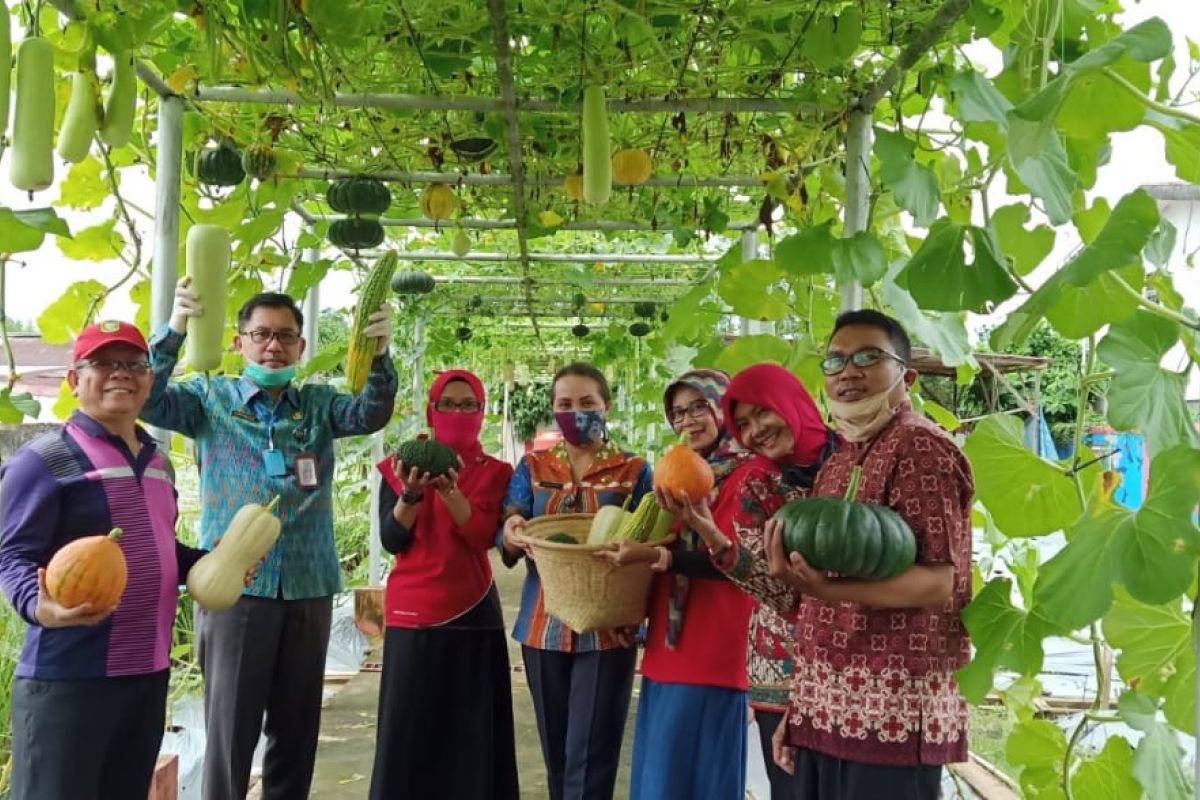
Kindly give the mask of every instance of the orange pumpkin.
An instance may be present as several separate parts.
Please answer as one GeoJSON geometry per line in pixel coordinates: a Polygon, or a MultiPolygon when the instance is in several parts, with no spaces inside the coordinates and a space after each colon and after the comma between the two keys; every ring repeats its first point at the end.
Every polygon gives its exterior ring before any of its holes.
{"type": "Polygon", "coordinates": [[[115,608],[123,593],[127,582],[127,564],[117,541],[123,532],[115,527],[109,534],[83,537],[70,542],[55,553],[46,569],[46,588],[51,597],[64,607],[71,608],[88,602],[96,614],[115,608]]]}
{"type": "Polygon", "coordinates": [[[715,479],[712,469],[704,458],[688,446],[686,433],[680,443],[671,447],[654,468],[654,486],[665,490],[677,499],[681,499],[685,492],[689,499],[695,502],[707,497],[714,487],[715,479]]]}

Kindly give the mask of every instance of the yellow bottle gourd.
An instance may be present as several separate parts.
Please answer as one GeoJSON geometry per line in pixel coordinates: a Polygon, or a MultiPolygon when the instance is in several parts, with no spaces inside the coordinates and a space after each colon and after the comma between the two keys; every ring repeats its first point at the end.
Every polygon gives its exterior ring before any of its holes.
{"type": "Polygon", "coordinates": [[[94,50],[80,57],[79,67],[72,77],[72,90],[58,136],[57,149],[59,156],[69,163],[78,163],[86,158],[94,137],[99,129],[101,110],[99,84],[96,70],[94,50]]]}
{"type": "Polygon", "coordinates": [[[53,183],[53,142],[55,114],[54,65],[54,49],[50,43],[39,37],[23,39],[17,52],[16,99],[12,130],[12,146],[10,162],[10,182],[16,189],[33,193],[47,188],[53,183]]]}
{"type": "Polygon", "coordinates": [[[594,205],[604,204],[610,199],[612,183],[612,165],[605,99],[603,87],[592,84],[584,89],[582,116],[583,196],[586,203],[594,205]]]}
{"type": "Polygon", "coordinates": [[[281,529],[281,521],[273,513],[279,501],[277,496],[266,506],[253,503],[245,505],[235,514],[218,545],[194,564],[187,576],[187,587],[194,600],[212,612],[233,607],[243,593],[246,572],[261,561],[278,539],[281,529]]]}
{"type": "Polygon", "coordinates": [[[231,254],[230,234],[225,228],[216,225],[196,224],[188,231],[185,248],[185,272],[192,279],[191,287],[197,295],[203,310],[202,316],[187,318],[187,363],[193,370],[208,371],[217,368],[222,360],[228,273],[231,254]]]}
{"type": "Polygon", "coordinates": [[[6,13],[0,13],[0,136],[5,135],[8,127],[11,80],[12,45],[11,40],[11,15],[6,13]]]}
{"type": "Polygon", "coordinates": [[[128,143],[132,132],[136,109],[137,91],[137,79],[132,55],[125,53],[114,55],[114,67],[112,77],[112,84],[105,104],[103,122],[99,131],[100,139],[111,147],[123,147],[128,143]]]}

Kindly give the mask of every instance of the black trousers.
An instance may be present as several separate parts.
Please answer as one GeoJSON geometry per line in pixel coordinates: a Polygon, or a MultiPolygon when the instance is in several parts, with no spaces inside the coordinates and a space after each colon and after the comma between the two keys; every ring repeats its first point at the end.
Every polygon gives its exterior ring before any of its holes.
{"type": "Polygon", "coordinates": [[[550,800],[610,800],[613,796],[624,731],[631,695],[636,653],[635,648],[621,648],[595,652],[575,653],[541,650],[523,646],[522,653],[535,710],[544,758],[547,767],[550,800]]]}
{"type": "Polygon", "coordinates": [[[243,596],[232,608],[214,613],[197,607],[196,617],[198,654],[205,680],[205,714],[207,733],[202,790],[203,800],[243,800],[247,794],[253,755],[261,731],[268,737],[263,765],[262,800],[307,800],[311,783],[319,730],[325,661],[330,632],[332,597],[289,600],[243,596]]]}
{"type": "Polygon", "coordinates": [[[903,800],[939,800],[942,768],[937,765],[900,766],[885,766],[841,759],[804,748],[797,748],[795,754],[794,797],[806,800],[903,800]]]}
{"type": "Polygon", "coordinates": [[[15,678],[12,695],[12,751],[11,800],[146,800],[164,732],[169,673],[165,670],[147,675],[66,681],[15,678]]]}
{"type": "Polygon", "coordinates": [[[774,761],[773,753],[772,736],[783,718],[783,712],[755,709],[755,719],[759,732],[761,749],[771,790],[771,800],[800,800],[793,778],[780,768],[774,761]]]}

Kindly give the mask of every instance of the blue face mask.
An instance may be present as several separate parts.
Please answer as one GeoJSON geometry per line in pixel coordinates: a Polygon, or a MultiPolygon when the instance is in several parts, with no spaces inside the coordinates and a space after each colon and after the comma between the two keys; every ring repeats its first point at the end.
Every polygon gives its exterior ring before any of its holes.
{"type": "Polygon", "coordinates": [[[565,440],[572,445],[583,447],[598,441],[607,441],[606,415],[602,409],[597,411],[561,411],[554,414],[555,420],[565,440]]]}
{"type": "Polygon", "coordinates": [[[247,362],[242,374],[258,386],[265,389],[279,388],[285,386],[295,378],[297,370],[295,365],[279,368],[273,368],[251,362],[247,362]]]}

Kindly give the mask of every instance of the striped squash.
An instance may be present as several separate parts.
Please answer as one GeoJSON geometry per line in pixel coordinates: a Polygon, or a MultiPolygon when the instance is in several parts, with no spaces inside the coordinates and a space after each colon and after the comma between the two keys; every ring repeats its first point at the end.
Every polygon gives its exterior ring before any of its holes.
{"type": "Polygon", "coordinates": [[[398,258],[395,250],[388,250],[377,260],[360,289],[359,300],[349,340],[346,363],[347,386],[350,392],[357,394],[364,388],[375,352],[375,338],[365,336],[363,332],[371,315],[378,311],[384,302],[392,275],[398,263],[398,258]]]}

